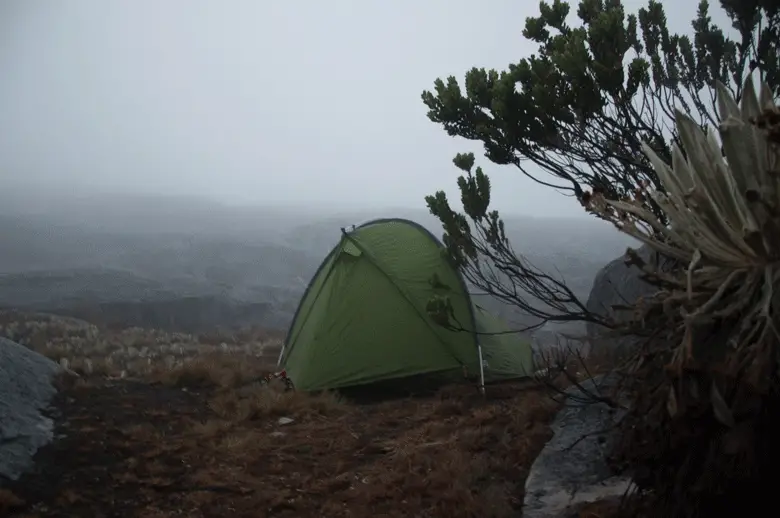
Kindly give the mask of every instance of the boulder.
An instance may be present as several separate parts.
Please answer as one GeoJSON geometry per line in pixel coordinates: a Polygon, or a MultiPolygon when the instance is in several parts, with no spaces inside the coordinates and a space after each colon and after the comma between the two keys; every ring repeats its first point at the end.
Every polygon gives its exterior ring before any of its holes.
{"type": "Polygon", "coordinates": [[[33,466],[32,459],[37,450],[51,441],[53,437],[54,422],[43,414],[57,391],[52,383],[54,377],[61,369],[59,365],[43,356],[17,343],[5,338],[0,338],[0,486],[4,482],[16,480],[33,466]]]}
{"type": "MultiPolygon", "coordinates": [[[[582,401],[583,393],[576,387],[571,387],[567,392],[566,404],[558,413],[552,424],[554,434],[532,465],[525,484],[524,518],[562,518],[571,516],[579,506],[588,503],[623,496],[630,486],[630,478],[614,475],[608,466],[607,456],[615,438],[616,430],[614,426],[624,414],[625,410],[611,410],[606,404],[582,401]]],[[[581,385],[590,392],[608,392],[619,378],[613,374],[608,377],[601,376],[585,381],[581,385]]]]}
{"type": "MultiPolygon", "coordinates": [[[[650,295],[656,292],[657,288],[639,278],[641,273],[638,267],[626,264],[626,256],[621,256],[611,261],[599,271],[595,277],[586,307],[590,312],[605,316],[613,313],[618,320],[624,319],[628,316],[625,310],[613,310],[612,305],[627,305],[634,304],[640,297],[650,295]]],[[[607,329],[596,324],[588,323],[586,329],[589,347],[588,354],[604,358],[610,358],[628,353],[639,342],[635,337],[617,337],[610,335],[607,329]]],[[[647,246],[643,246],[638,249],[639,256],[644,260],[650,262],[654,260],[654,254],[647,246]]]]}

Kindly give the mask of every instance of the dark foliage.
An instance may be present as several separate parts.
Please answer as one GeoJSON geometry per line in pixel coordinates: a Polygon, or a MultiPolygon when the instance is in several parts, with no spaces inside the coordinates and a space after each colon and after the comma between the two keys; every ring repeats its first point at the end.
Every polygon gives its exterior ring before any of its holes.
{"type": "MultiPolygon", "coordinates": [[[[647,186],[663,190],[655,173],[640,148],[644,140],[663,158],[670,159],[670,144],[677,141],[673,118],[675,107],[688,113],[704,127],[717,122],[713,84],[716,79],[729,86],[738,99],[744,78],[751,72],[759,73],[780,94],[780,15],[774,2],[754,0],[723,0],[722,5],[740,36],[733,40],[712,23],[708,1],[700,2],[692,36],[669,33],[664,5],[654,0],[636,14],[627,14],[619,0],[581,0],[577,9],[578,26],[569,25],[570,3],[557,0],[540,4],[540,16],[527,18],[523,36],[539,44],[537,53],[500,71],[475,68],[467,72],[462,86],[454,76],[434,81],[434,90],[421,94],[431,121],[441,125],[448,134],[484,143],[485,156],[496,165],[512,165],[532,180],[572,196],[585,205],[593,192],[614,200],[639,195],[647,186]],[[527,166],[542,170],[541,176],[527,166]]],[[[510,247],[498,212],[490,210],[490,181],[480,167],[474,168],[474,154],[459,154],[453,161],[463,174],[458,178],[464,213],[455,211],[442,190],[426,198],[429,209],[444,225],[444,240],[451,258],[477,287],[546,321],[586,320],[609,324],[596,315],[590,315],[561,277],[543,272],[510,247]]],[[[664,222],[664,213],[649,199],[642,201],[664,222]]],[[[446,303],[439,300],[432,308],[440,312],[446,303]]]]}

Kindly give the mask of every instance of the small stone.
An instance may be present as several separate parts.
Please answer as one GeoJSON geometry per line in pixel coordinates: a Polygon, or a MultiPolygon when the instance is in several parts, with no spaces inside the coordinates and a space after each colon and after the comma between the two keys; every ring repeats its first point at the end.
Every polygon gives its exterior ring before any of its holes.
{"type": "Polygon", "coordinates": [[[278,420],[278,424],[281,425],[286,425],[294,422],[294,419],[287,417],[280,417],[278,420]]]}

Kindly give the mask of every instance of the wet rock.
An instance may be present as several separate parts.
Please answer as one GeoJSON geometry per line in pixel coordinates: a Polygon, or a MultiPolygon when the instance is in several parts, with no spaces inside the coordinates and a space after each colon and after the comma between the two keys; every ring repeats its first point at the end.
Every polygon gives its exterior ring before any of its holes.
{"type": "MultiPolygon", "coordinates": [[[[640,278],[641,270],[633,265],[626,265],[626,256],[620,256],[607,264],[595,276],[593,284],[586,306],[588,311],[604,316],[612,314],[618,321],[627,319],[628,315],[625,310],[613,310],[613,305],[630,305],[638,301],[640,297],[653,295],[658,289],[640,278]]],[[[617,337],[609,334],[607,329],[589,322],[586,326],[589,347],[588,354],[598,356],[602,358],[612,358],[630,353],[639,342],[636,337],[626,336],[617,337]]],[[[647,262],[654,262],[656,254],[645,245],[637,249],[639,256],[647,262]]]]}
{"type": "Polygon", "coordinates": [[[52,383],[53,378],[61,369],[56,363],[37,353],[11,340],[0,338],[0,486],[4,481],[15,480],[34,466],[32,459],[37,450],[48,443],[53,439],[54,421],[42,414],[57,391],[52,383]]]}
{"type": "MultiPolygon", "coordinates": [[[[630,486],[630,478],[614,475],[607,465],[607,454],[614,438],[613,426],[624,415],[624,411],[612,411],[605,403],[590,403],[568,398],[566,405],[559,412],[552,425],[554,435],[532,465],[525,487],[524,518],[566,518],[581,504],[623,495],[630,486]]],[[[612,387],[618,378],[615,374],[608,377],[601,376],[581,383],[589,391],[605,391],[612,387]]],[[[583,395],[574,387],[568,390],[568,394],[575,397],[583,395]]]]}

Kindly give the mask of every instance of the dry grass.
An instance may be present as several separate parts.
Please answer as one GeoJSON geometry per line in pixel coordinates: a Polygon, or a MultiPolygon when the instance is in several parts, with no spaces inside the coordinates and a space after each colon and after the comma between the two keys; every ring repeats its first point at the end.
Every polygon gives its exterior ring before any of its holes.
{"type": "Polygon", "coordinates": [[[107,329],[76,319],[45,314],[32,314],[9,310],[0,310],[0,334],[30,348],[87,378],[106,377],[145,379],[152,377],[165,377],[164,371],[181,371],[184,364],[194,361],[200,366],[218,357],[219,363],[225,363],[227,358],[234,358],[230,367],[241,367],[243,372],[261,367],[265,370],[273,369],[281,347],[280,335],[252,329],[240,333],[195,335],[137,328],[107,329]],[[242,367],[241,363],[248,363],[248,367],[242,367]]]}
{"type": "Polygon", "coordinates": [[[492,389],[494,399],[485,401],[470,388],[454,395],[452,389],[425,399],[390,401],[358,407],[330,393],[307,395],[273,387],[249,386],[242,389],[203,389],[201,384],[184,388],[122,380],[74,388],[63,395],[73,402],[65,407],[68,438],[46,449],[40,457],[41,474],[21,481],[18,490],[31,504],[27,510],[41,516],[155,516],[317,516],[340,517],[385,516],[516,517],[522,503],[522,488],[529,466],[550,435],[547,425],[556,405],[532,386],[508,386],[492,389]],[[46,486],[50,493],[29,490],[46,486]]]}
{"type": "Polygon", "coordinates": [[[182,387],[210,387],[229,388],[241,386],[275,369],[275,366],[255,357],[215,352],[210,352],[169,367],[165,366],[155,366],[146,373],[145,379],[169,386],[182,387]]]}
{"type": "MultiPolygon", "coordinates": [[[[490,387],[486,400],[470,386],[447,387],[433,396],[357,405],[329,392],[313,395],[284,391],[280,385],[262,386],[252,381],[273,367],[260,355],[241,353],[213,345],[172,366],[151,362],[121,379],[83,370],[78,382],[64,385],[56,403],[65,418],[58,423],[65,437],[40,451],[38,458],[39,471],[10,488],[27,503],[22,510],[36,516],[81,516],[166,517],[173,516],[296,517],[468,517],[503,518],[520,514],[524,481],[531,463],[551,434],[548,424],[558,406],[543,391],[530,383],[490,387]]],[[[96,335],[109,344],[120,341],[100,331],[96,335]]],[[[90,346],[81,344],[82,357],[89,358],[90,346]]]]}

